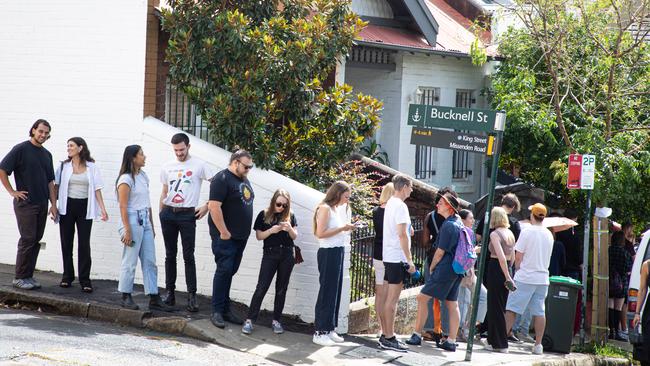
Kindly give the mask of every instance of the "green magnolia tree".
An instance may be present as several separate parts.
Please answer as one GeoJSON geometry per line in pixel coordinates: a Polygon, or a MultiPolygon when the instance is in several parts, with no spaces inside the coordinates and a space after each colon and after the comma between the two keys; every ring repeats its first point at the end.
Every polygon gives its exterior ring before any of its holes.
{"type": "Polygon", "coordinates": [[[493,107],[507,111],[508,123],[504,139],[503,165],[520,169],[523,178],[563,195],[569,206],[583,201],[580,191],[566,192],[567,158],[570,153],[594,154],[598,158],[594,198],[596,204],[614,207],[617,219],[646,219],[650,200],[650,126],[650,45],[643,41],[649,30],[639,29],[638,24],[649,15],[649,1],[617,0],[518,0],[512,10],[524,27],[510,29],[499,41],[499,50],[504,59],[494,77],[490,91],[493,107]]]}
{"type": "Polygon", "coordinates": [[[327,89],[323,85],[334,69],[339,58],[347,54],[356,35],[365,24],[349,10],[349,0],[218,1],[210,0],[176,0],[170,2],[171,9],[163,12],[163,28],[170,33],[167,55],[172,82],[179,86],[197,107],[200,114],[221,146],[231,150],[235,144],[250,151],[257,165],[284,173],[298,180],[315,185],[330,167],[348,157],[351,152],[356,151],[365,138],[371,136],[379,121],[382,104],[372,97],[354,93],[350,86],[341,84],[327,89]]]}

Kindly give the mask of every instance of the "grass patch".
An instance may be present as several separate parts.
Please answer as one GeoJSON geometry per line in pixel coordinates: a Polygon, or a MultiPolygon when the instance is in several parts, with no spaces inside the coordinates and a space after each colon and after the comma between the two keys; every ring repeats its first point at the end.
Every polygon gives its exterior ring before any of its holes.
{"type": "Polygon", "coordinates": [[[631,364],[637,365],[640,363],[633,359],[632,351],[630,352],[614,345],[608,343],[602,344],[589,343],[582,346],[574,346],[573,352],[576,352],[590,354],[607,357],[627,359],[631,364]]]}

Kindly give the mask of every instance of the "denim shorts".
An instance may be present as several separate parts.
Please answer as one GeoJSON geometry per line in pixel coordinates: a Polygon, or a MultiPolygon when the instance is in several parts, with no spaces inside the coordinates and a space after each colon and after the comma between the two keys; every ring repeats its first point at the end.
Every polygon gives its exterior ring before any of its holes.
{"type": "Polygon", "coordinates": [[[548,285],[538,285],[522,283],[518,281],[515,281],[516,291],[510,292],[507,301],[506,310],[522,315],[529,309],[531,316],[545,316],[545,301],[548,291],[548,285]]]}

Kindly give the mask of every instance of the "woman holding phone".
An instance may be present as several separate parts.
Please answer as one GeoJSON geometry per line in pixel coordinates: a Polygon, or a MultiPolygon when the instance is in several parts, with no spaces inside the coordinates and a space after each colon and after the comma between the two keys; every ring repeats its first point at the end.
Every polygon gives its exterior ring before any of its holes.
{"type": "Polygon", "coordinates": [[[128,309],[136,310],[140,307],[134,302],[131,295],[133,288],[136,267],[139,258],[142,266],[145,294],[150,297],[149,309],[167,311],[173,309],[164,303],[158,294],[154,234],[149,191],[149,178],[142,169],[145,165],[146,157],[139,145],[130,145],[125,148],[118,178],[116,184],[121,221],[119,231],[123,245],[121,269],[118,285],[118,290],[122,293],[121,306],[128,309]]]}
{"type": "Polygon", "coordinates": [[[275,287],[275,296],[272,329],[275,334],[280,334],[284,332],[280,320],[283,310],[290,277],[295,263],[294,252],[294,241],[298,236],[296,219],[291,210],[291,201],[289,193],[283,189],[277,189],[271,199],[269,207],[259,213],[253,226],[258,240],[263,240],[263,253],[257,285],[251,301],[248,316],[242,328],[242,333],[251,334],[253,330],[253,324],[257,321],[262,301],[268,290],[273,279],[277,275],[275,287]]]}

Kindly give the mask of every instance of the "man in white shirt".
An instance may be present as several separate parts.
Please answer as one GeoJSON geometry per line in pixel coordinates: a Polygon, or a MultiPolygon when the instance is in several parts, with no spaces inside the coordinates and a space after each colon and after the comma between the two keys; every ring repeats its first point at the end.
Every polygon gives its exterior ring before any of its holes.
{"type": "Polygon", "coordinates": [[[196,221],[207,215],[208,210],[207,203],[198,208],[202,180],[211,180],[213,174],[205,162],[189,155],[189,137],[183,133],[178,133],[172,137],[171,141],[176,159],[168,162],[162,168],[160,178],[163,188],[160,199],[160,214],[159,214],[166,252],[165,264],[166,286],[167,292],[163,300],[166,304],[171,306],[175,305],[175,294],[177,271],[178,234],[180,234],[182,242],[186,282],[188,294],[187,310],[191,312],[199,311],[196,296],[197,287],[195,257],[194,258],[196,221]]]}
{"type": "Polygon", "coordinates": [[[514,277],[516,290],[509,294],[506,307],[506,329],[510,332],[515,321],[516,314],[522,315],[526,310],[530,311],[534,321],[535,335],[535,344],[532,350],[532,354],[543,354],[543,348],[541,343],[545,327],[545,300],[549,285],[549,274],[548,269],[550,262],[554,241],[551,232],[541,224],[547,214],[547,208],[539,202],[529,207],[531,213],[530,218],[531,225],[522,231],[515,245],[515,266],[517,270],[514,277]]]}
{"type": "Polygon", "coordinates": [[[406,345],[396,339],[394,332],[394,324],[396,308],[406,275],[405,267],[409,266],[407,272],[412,274],[415,270],[410,250],[411,222],[408,208],[404,202],[410,195],[412,191],[412,182],[406,175],[398,174],[393,177],[392,181],[396,192],[387,202],[385,208],[383,227],[383,260],[385,268],[385,275],[384,279],[388,284],[388,289],[381,319],[383,333],[380,337],[379,344],[380,348],[404,352],[408,349],[406,345]]]}

